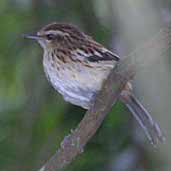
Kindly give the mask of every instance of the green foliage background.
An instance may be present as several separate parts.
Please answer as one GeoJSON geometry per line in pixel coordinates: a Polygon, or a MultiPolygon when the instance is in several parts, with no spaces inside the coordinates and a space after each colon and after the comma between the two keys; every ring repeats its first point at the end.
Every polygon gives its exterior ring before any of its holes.
{"type": "MultiPolygon", "coordinates": [[[[98,41],[108,46],[111,39],[112,32],[111,27],[112,24],[104,25],[97,16],[95,10],[94,1],[90,0],[60,0],[52,0],[48,1],[34,0],[27,0],[23,1],[19,0],[1,0],[0,3],[0,90],[0,171],[27,171],[36,170],[42,166],[54,153],[60,145],[61,140],[69,133],[71,129],[75,128],[83,116],[85,111],[82,109],[64,102],[63,98],[49,85],[44,75],[42,64],[42,49],[34,42],[23,39],[22,34],[35,31],[50,22],[59,21],[74,23],[91,35],[98,41]]],[[[98,170],[98,171],[111,170],[111,164],[114,162],[117,155],[129,146],[133,146],[134,142],[132,138],[131,121],[131,117],[124,105],[119,102],[105,120],[103,124],[91,141],[86,147],[84,153],[78,158],[77,158],[69,168],[71,170],[79,170],[83,171],[98,170]]],[[[143,148],[143,158],[147,163],[151,159],[147,151],[143,148]]],[[[152,169],[152,164],[148,164],[148,168],[152,169]]],[[[116,33],[118,31],[116,26],[116,33]]],[[[170,4],[169,0],[167,3],[170,4]]]]}

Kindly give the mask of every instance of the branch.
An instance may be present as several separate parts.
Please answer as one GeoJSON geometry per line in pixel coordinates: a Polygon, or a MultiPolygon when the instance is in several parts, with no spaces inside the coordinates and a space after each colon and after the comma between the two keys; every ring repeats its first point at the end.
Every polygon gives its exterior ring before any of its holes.
{"type": "Polygon", "coordinates": [[[110,111],[112,107],[118,99],[122,90],[128,81],[132,79],[135,74],[135,67],[138,63],[142,62],[147,54],[153,57],[157,55],[161,56],[161,54],[167,50],[171,45],[171,35],[170,26],[162,30],[152,39],[140,48],[135,50],[133,53],[123,60],[120,61],[117,65],[111,72],[108,77],[103,86],[102,89],[97,96],[95,102],[90,109],[86,113],[84,117],[75,130],[71,132],[68,136],[66,136],[62,142],[60,147],[56,153],[39,171],[61,171],[68,165],[80,154],[84,151],[85,146],[90,139],[95,133],[101,124],[105,117],[110,111]],[[166,43],[160,43],[164,41],[166,43]]]}

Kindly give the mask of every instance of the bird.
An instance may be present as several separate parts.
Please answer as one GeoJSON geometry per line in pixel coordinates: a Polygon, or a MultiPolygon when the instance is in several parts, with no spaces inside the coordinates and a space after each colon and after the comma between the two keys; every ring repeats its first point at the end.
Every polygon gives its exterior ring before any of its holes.
{"type": "MultiPolygon", "coordinates": [[[[89,109],[95,100],[97,93],[101,90],[103,83],[107,78],[110,72],[116,65],[120,61],[120,57],[116,54],[101,44],[97,42],[90,36],[82,31],[76,26],[72,24],[56,22],[53,22],[43,27],[37,32],[33,34],[25,34],[24,37],[27,38],[32,39],[37,41],[43,49],[43,66],[45,74],[48,80],[54,88],[57,91],[63,96],[64,100],[73,104],[81,107],[85,109],[89,109]]],[[[163,142],[165,138],[159,126],[149,113],[132,92],[132,85],[129,81],[121,93],[121,99],[125,104],[138,122],[144,131],[147,137],[151,143],[155,146],[160,142],[163,142]],[[126,90],[130,90],[126,98],[124,98],[126,90]]]]}

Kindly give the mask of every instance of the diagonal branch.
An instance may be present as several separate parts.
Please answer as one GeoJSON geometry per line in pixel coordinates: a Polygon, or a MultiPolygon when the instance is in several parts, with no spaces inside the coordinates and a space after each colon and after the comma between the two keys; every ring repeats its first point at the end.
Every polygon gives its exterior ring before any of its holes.
{"type": "Polygon", "coordinates": [[[120,61],[116,67],[112,70],[104,84],[101,90],[97,96],[95,102],[90,109],[86,113],[84,117],[80,123],[79,123],[78,127],[67,136],[63,140],[59,149],[54,155],[39,171],[61,171],[68,165],[80,154],[84,151],[84,147],[95,133],[101,124],[105,117],[110,111],[113,105],[115,104],[119,97],[121,92],[128,81],[132,79],[135,74],[135,68],[136,64],[140,63],[147,54],[153,57],[157,55],[159,56],[168,49],[171,45],[171,27],[169,26],[162,30],[152,39],[140,48],[135,50],[130,56],[120,61]],[[166,43],[160,43],[164,41],[166,43]]]}

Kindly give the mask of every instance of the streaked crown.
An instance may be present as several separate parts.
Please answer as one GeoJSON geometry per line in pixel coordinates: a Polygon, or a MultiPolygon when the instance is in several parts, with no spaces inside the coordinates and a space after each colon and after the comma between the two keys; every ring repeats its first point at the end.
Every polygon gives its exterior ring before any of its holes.
{"type": "Polygon", "coordinates": [[[77,27],[70,24],[60,23],[55,23],[57,22],[53,23],[47,25],[41,29],[38,33],[38,34],[42,35],[46,35],[50,34],[54,35],[54,37],[58,35],[64,36],[68,35],[69,36],[75,35],[73,36],[85,37],[85,34],[78,29],[77,27]]]}

